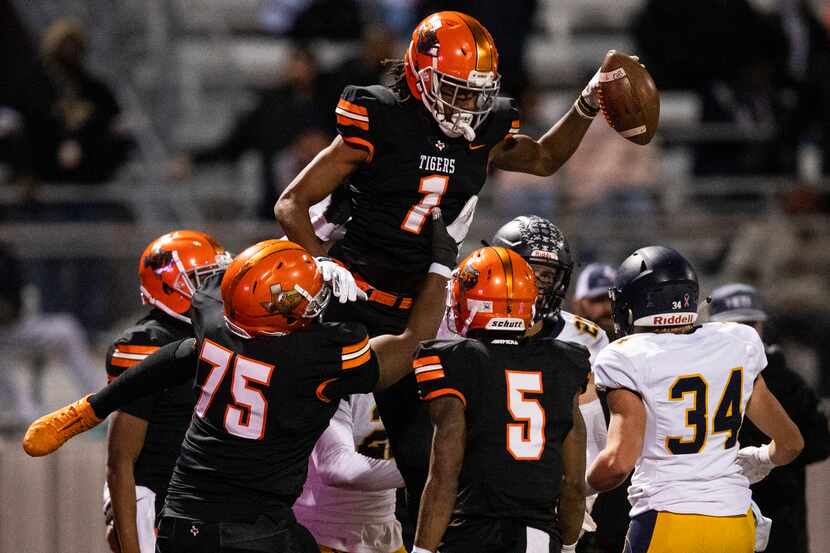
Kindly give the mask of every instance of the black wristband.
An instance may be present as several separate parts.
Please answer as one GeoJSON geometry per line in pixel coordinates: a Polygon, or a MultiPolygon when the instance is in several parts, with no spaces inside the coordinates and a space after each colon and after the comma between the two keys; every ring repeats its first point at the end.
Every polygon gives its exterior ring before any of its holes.
{"type": "Polygon", "coordinates": [[[599,113],[599,109],[591,106],[585,99],[581,94],[574,104],[574,107],[579,114],[583,117],[587,118],[592,119],[599,113]]]}

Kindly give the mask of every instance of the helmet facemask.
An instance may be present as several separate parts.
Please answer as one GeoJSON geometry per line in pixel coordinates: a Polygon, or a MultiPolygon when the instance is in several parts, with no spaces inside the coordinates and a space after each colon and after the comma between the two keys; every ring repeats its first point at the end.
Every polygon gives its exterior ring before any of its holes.
{"type": "Polygon", "coordinates": [[[538,293],[535,308],[535,321],[554,316],[559,312],[569,284],[572,266],[553,262],[541,263],[537,261],[527,260],[534,271],[538,293]]]}
{"type": "Polygon", "coordinates": [[[462,137],[471,142],[475,139],[475,131],[484,121],[494,106],[500,86],[500,76],[494,72],[485,72],[471,71],[469,77],[466,81],[441,72],[432,67],[427,67],[419,71],[412,67],[412,71],[417,75],[422,101],[434,118],[443,132],[450,138],[462,137]]]}

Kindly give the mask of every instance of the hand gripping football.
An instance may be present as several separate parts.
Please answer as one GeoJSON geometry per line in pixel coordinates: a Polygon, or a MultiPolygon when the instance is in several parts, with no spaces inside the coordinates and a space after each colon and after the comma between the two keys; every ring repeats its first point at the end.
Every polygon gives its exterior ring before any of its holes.
{"type": "Polygon", "coordinates": [[[654,136],[659,122],[660,100],[659,93],[651,76],[641,64],[628,55],[611,50],[606,55],[600,69],[598,89],[598,96],[600,108],[609,125],[625,138],[632,142],[642,145],[648,144],[654,136]]]}

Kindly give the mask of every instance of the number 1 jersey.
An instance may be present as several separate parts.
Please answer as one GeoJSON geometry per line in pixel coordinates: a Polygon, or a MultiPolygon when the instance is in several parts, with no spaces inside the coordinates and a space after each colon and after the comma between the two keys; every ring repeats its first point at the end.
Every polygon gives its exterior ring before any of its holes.
{"type": "Polygon", "coordinates": [[[716,516],[743,516],[749,508],[751,496],[748,483],[735,461],[739,447],[738,432],[756,379],[767,363],[763,343],[754,328],[736,323],[707,323],[688,334],[640,333],[616,340],[600,352],[592,366],[598,390],[628,389],[639,395],[644,403],[647,416],[643,450],[637,462],[629,491],[632,517],[649,510],[716,516]]]}

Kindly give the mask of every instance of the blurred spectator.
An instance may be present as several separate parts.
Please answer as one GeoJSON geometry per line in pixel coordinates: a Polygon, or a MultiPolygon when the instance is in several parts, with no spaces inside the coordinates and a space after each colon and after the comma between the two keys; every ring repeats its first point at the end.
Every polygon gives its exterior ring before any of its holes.
{"type": "Polygon", "coordinates": [[[261,162],[261,186],[257,214],[264,219],[273,220],[273,207],[279,193],[289,182],[279,180],[276,170],[277,159],[280,152],[297,141],[309,130],[328,129],[334,126],[334,102],[327,106],[323,105],[328,95],[320,75],[319,67],[310,49],[298,46],[288,57],[283,84],[261,92],[255,106],[237,117],[229,133],[216,144],[194,150],[179,156],[171,163],[171,173],[174,178],[182,179],[190,176],[193,165],[236,162],[247,151],[257,152],[261,162]]]}
{"type": "Polygon", "coordinates": [[[45,355],[53,356],[72,373],[82,393],[96,389],[104,383],[89,352],[84,332],[76,318],[69,314],[43,314],[27,313],[24,305],[23,294],[25,283],[21,263],[10,247],[0,243],[0,405],[11,410],[24,420],[43,412],[43,406],[36,404],[35,396],[40,393],[26,393],[18,391],[14,381],[14,367],[22,359],[45,355]]]}
{"type": "Polygon", "coordinates": [[[418,7],[419,19],[435,12],[449,10],[464,12],[480,21],[492,35],[499,53],[499,72],[502,76],[501,89],[503,95],[520,98],[529,83],[529,76],[526,64],[526,53],[528,40],[534,30],[535,16],[538,5],[538,0],[486,1],[472,2],[468,0],[420,0],[418,7]]]}
{"type": "MultiPolygon", "coordinates": [[[[768,363],[763,375],[766,384],[799,428],[805,440],[804,450],[794,462],[786,466],[776,468],[767,478],[751,486],[753,498],[760,507],[763,514],[773,520],[769,543],[765,551],[769,553],[808,553],[807,510],[805,495],[805,466],[830,457],[830,435],[827,418],[820,411],[817,397],[800,376],[788,367],[787,361],[779,347],[768,343],[763,327],[767,317],[756,288],[742,284],[728,284],[713,290],[709,320],[738,322],[754,327],[765,340],[768,363]]],[[[746,418],[739,432],[740,447],[760,446],[770,439],[746,418]]]]}
{"type": "Polygon", "coordinates": [[[122,128],[119,105],[109,86],[88,71],[84,65],[88,38],[79,24],[69,19],[59,19],[50,25],[42,37],[41,52],[47,73],[55,92],[54,102],[47,109],[51,119],[51,128],[30,128],[33,151],[33,168],[41,179],[60,182],[101,182],[110,178],[126,159],[131,141],[122,128]]]}
{"type": "Polygon", "coordinates": [[[594,322],[608,334],[611,339],[615,336],[613,321],[611,317],[611,302],[608,292],[613,287],[616,276],[616,270],[609,265],[601,263],[591,263],[582,270],[577,279],[572,304],[572,313],[594,322]]]}

